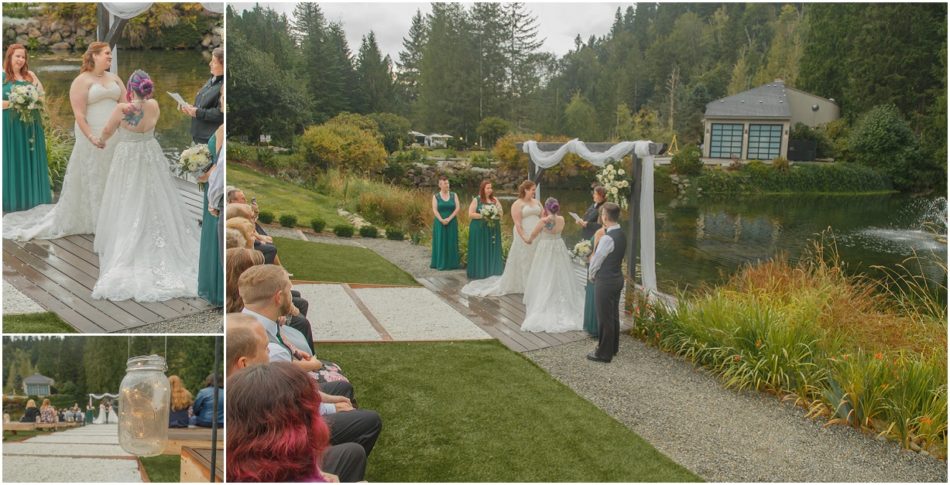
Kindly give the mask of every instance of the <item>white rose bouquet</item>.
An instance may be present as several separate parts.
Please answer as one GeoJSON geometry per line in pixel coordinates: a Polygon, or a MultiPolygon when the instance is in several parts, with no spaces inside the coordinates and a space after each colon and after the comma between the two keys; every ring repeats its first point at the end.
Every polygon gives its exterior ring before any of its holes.
{"type": "Polygon", "coordinates": [[[494,204],[483,204],[479,211],[479,213],[486,225],[491,231],[493,242],[494,240],[494,230],[497,225],[500,224],[500,213],[498,207],[494,204]]]}
{"type": "Polygon", "coordinates": [[[606,190],[607,201],[616,203],[623,209],[627,209],[630,192],[630,182],[623,177],[626,175],[624,168],[616,169],[612,163],[606,165],[596,176],[597,180],[606,190]]]}
{"type": "Polygon", "coordinates": [[[196,144],[183,151],[180,156],[176,169],[181,176],[187,173],[193,173],[209,163],[211,159],[211,154],[206,144],[196,144]]]}
{"type": "Polygon", "coordinates": [[[585,258],[591,254],[592,248],[590,240],[584,240],[581,241],[576,244],[571,251],[572,257],[582,262],[585,262],[585,258]]]}
{"type": "Polygon", "coordinates": [[[34,110],[38,110],[43,108],[42,91],[32,84],[20,84],[13,87],[8,96],[8,100],[11,106],[23,122],[28,124],[33,122],[34,118],[34,110]]]}

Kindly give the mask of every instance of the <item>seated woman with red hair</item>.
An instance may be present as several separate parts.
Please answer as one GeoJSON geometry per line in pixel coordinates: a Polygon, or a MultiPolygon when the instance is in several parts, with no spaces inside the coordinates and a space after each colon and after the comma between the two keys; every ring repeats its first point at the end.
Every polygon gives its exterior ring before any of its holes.
{"type": "Polygon", "coordinates": [[[330,431],[318,412],[321,401],[316,382],[306,372],[288,361],[251,366],[230,376],[228,380],[227,421],[227,480],[235,482],[318,482],[335,481],[335,477],[322,472],[319,465],[324,452],[329,446],[330,431]]]}

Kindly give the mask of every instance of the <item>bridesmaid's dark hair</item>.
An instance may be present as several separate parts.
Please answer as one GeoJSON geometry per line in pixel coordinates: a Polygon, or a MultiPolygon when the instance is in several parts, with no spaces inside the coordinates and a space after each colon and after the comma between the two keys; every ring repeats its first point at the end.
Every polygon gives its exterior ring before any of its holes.
{"type": "MultiPolygon", "coordinates": [[[[479,197],[481,201],[487,203],[491,201],[487,197],[487,193],[485,192],[485,188],[492,183],[490,179],[485,179],[480,183],[479,190],[479,197]]],[[[494,192],[493,190],[492,198],[494,198],[494,192]]]]}
{"type": "Polygon", "coordinates": [[[444,175],[440,175],[438,178],[439,181],[448,180],[448,178],[447,176],[443,174],[444,175]]]}
{"type": "Polygon", "coordinates": [[[536,185],[533,181],[526,180],[520,184],[518,190],[519,194],[519,198],[523,198],[528,191],[536,185]]]}
{"type": "Polygon", "coordinates": [[[8,47],[5,53],[3,61],[3,70],[5,74],[5,83],[13,83],[16,78],[16,73],[13,72],[12,61],[12,57],[16,50],[24,50],[26,60],[20,72],[21,77],[31,82],[35,82],[35,79],[30,74],[28,64],[28,52],[25,46],[21,44],[13,44],[8,47]]]}
{"type": "Polygon", "coordinates": [[[605,202],[606,202],[606,198],[607,194],[606,188],[600,185],[595,185],[594,189],[593,187],[593,192],[599,195],[601,199],[605,202]]]}

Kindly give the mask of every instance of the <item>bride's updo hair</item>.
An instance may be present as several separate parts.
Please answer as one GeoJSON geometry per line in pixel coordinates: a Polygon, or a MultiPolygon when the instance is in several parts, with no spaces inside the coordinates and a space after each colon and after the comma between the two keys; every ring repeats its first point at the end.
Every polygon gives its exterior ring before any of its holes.
{"type": "Polygon", "coordinates": [[[559,211],[560,207],[558,200],[550,196],[545,202],[544,206],[546,211],[550,214],[557,215],[559,211]]]}
{"type": "Polygon", "coordinates": [[[133,93],[146,100],[152,97],[154,86],[152,81],[148,74],[142,70],[136,70],[130,77],[127,84],[127,101],[132,101],[133,97],[133,93]]]}
{"type": "Polygon", "coordinates": [[[90,44],[82,57],[82,64],[80,72],[82,73],[94,71],[95,63],[93,56],[99,54],[105,49],[109,48],[109,44],[105,42],[101,42],[97,41],[90,44]]]}
{"type": "Polygon", "coordinates": [[[518,190],[519,194],[519,198],[523,198],[526,195],[527,191],[534,187],[535,187],[535,183],[529,180],[526,180],[520,184],[518,190]]]}

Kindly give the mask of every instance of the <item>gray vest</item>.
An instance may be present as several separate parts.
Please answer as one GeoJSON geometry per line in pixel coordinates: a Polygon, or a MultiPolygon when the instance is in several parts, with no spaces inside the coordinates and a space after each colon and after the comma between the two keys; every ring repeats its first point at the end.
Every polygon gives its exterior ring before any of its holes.
{"type": "Polygon", "coordinates": [[[622,269],[622,265],[625,254],[627,243],[625,234],[622,227],[608,232],[605,236],[611,238],[614,244],[614,248],[612,252],[606,256],[597,274],[597,280],[604,280],[623,279],[622,269]]]}

